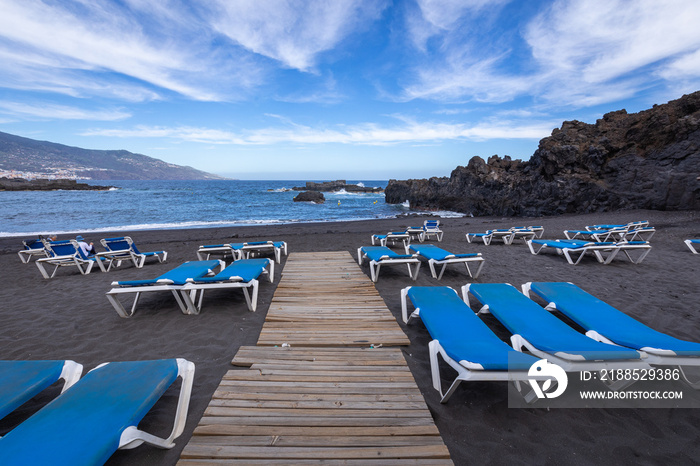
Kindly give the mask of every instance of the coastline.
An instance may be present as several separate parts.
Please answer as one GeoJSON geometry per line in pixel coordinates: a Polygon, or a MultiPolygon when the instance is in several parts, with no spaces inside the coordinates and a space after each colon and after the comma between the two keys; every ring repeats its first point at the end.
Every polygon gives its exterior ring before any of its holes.
{"type": "MultiPolygon", "coordinates": [[[[232,241],[285,240],[291,252],[344,250],[356,257],[357,247],[370,244],[370,235],[422,224],[424,217],[408,217],[337,222],[207,228],[102,232],[83,235],[98,246],[100,238],[130,234],[142,251],[167,250],[169,255],[165,264],[150,263],[139,270],[127,264],[106,274],[96,271],[84,277],[72,269],[60,270],[54,279],[43,280],[34,264],[22,264],[17,256],[21,237],[0,237],[0,269],[11,277],[0,292],[5,330],[1,337],[4,359],[71,359],[83,364],[86,371],[105,361],[185,357],[196,364],[195,382],[187,426],[173,450],[164,451],[145,446],[115,453],[107,464],[175,464],[214,391],[239,346],[255,344],[276,285],[262,284],[257,313],[248,312],[240,292],[211,293],[200,316],[182,316],[170,295],[160,294],[144,297],[133,318],[120,319],[103,296],[113,281],[156,277],[186,260],[195,260],[198,245],[232,241]]],[[[487,262],[477,282],[511,283],[516,286],[528,281],[570,281],[659,331],[692,341],[700,341],[700,288],[697,280],[700,262],[682,243],[685,238],[700,238],[700,212],[621,211],[608,213],[535,218],[471,217],[440,219],[445,235],[440,246],[455,253],[481,252],[487,262]],[[647,219],[657,230],[650,255],[638,266],[620,258],[605,266],[588,260],[575,267],[553,254],[532,256],[525,245],[467,244],[464,233],[520,225],[544,225],[546,238],[561,238],[563,229],[577,229],[593,223],[621,223],[647,219]]],[[[455,463],[588,463],[604,461],[692,463],[700,452],[697,442],[700,413],[694,410],[508,409],[505,382],[464,382],[445,406],[440,404],[437,392],[432,388],[428,355],[428,334],[420,320],[401,324],[412,344],[401,348],[455,463]]],[[[449,267],[441,281],[433,280],[424,265],[416,282],[411,281],[404,268],[383,268],[376,288],[400,323],[400,288],[411,285],[445,285],[457,288],[471,280],[459,269],[449,267]]],[[[140,425],[158,435],[167,431],[177,393],[170,389],[140,425]]],[[[58,390],[50,390],[0,422],[0,436],[54,396],[58,390]]],[[[484,320],[505,340],[507,332],[488,316],[484,320]]],[[[284,269],[277,267],[275,283],[284,269]]]]}

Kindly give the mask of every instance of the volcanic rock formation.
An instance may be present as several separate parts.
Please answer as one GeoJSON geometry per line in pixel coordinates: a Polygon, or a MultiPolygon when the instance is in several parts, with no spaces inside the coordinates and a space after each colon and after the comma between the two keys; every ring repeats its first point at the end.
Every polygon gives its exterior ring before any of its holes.
{"type": "Polygon", "coordinates": [[[548,137],[541,140],[538,148],[529,161],[512,160],[507,156],[501,158],[495,155],[486,162],[481,157],[473,157],[466,167],[460,165],[448,177],[413,180],[390,180],[385,192],[387,203],[401,203],[408,200],[412,209],[449,210],[476,215],[531,216],[597,212],[623,209],[700,210],[700,91],[632,115],[620,110],[606,114],[593,125],[577,121],[566,121],[548,137]]]}

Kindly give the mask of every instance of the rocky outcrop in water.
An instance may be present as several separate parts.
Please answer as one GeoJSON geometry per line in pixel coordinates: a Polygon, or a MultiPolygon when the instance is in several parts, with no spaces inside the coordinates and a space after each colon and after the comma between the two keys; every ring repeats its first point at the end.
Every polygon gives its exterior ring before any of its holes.
{"type": "Polygon", "coordinates": [[[541,140],[538,148],[528,162],[493,156],[486,161],[479,157],[472,158],[466,166],[457,167],[449,177],[414,180],[390,180],[385,192],[387,203],[401,203],[408,200],[413,209],[450,210],[476,215],[522,215],[531,216],[598,212],[622,209],[700,210],[700,91],[635,114],[620,110],[606,114],[593,125],[573,120],[565,122],[548,137],[541,140]]]}
{"type": "Polygon", "coordinates": [[[303,191],[293,198],[293,202],[312,202],[317,204],[324,203],[325,199],[324,195],[320,192],[316,191],[303,191]]]}
{"type": "Polygon", "coordinates": [[[296,191],[305,191],[303,190],[317,191],[330,192],[344,190],[348,192],[352,192],[375,193],[382,192],[382,189],[377,187],[366,187],[362,185],[354,184],[347,184],[346,180],[338,180],[334,181],[327,181],[318,183],[316,182],[308,182],[307,180],[305,187],[293,187],[292,189],[296,191]]]}
{"type": "Polygon", "coordinates": [[[28,180],[19,178],[0,178],[0,191],[36,191],[67,190],[109,190],[111,186],[103,186],[91,185],[84,183],[79,183],[75,180],[69,179],[57,179],[53,180],[43,179],[28,180]]]}

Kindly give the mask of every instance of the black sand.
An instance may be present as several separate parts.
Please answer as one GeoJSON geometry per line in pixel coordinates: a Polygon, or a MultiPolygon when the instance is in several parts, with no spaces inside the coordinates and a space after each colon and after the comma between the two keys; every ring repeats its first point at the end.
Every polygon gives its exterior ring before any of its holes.
{"type": "MultiPolygon", "coordinates": [[[[107,464],[151,465],[175,463],[214,391],[240,345],[255,345],[275,286],[262,283],[257,313],[247,311],[241,292],[209,293],[200,316],[183,316],[169,294],[145,294],[133,318],[120,319],[105,297],[112,281],[155,277],[187,260],[195,260],[198,245],[269,239],[288,241],[290,252],[346,250],[355,257],[358,246],[369,245],[370,235],[422,224],[422,218],[401,219],[298,225],[102,233],[83,236],[96,243],[100,238],[130,234],[142,250],[168,250],[167,264],[150,263],[138,270],[129,264],[105,274],[97,270],[85,277],[72,268],[60,270],[54,279],[44,280],[34,264],[22,264],[17,256],[21,238],[0,238],[2,359],[72,359],[84,365],[86,371],[105,361],[183,357],[196,363],[195,385],[186,430],[173,450],[165,451],[146,446],[116,453],[107,464]]],[[[527,281],[570,281],[656,329],[686,340],[700,341],[700,256],[691,254],[682,240],[700,237],[700,214],[689,212],[632,211],[626,212],[531,219],[515,218],[463,218],[442,220],[445,237],[440,246],[453,252],[482,252],[487,262],[477,282],[507,282],[517,286],[527,281]],[[563,229],[578,229],[592,223],[622,223],[647,219],[658,231],[651,241],[654,250],[637,266],[620,257],[607,266],[586,259],[577,267],[552,254],[532,256],[525,245],[467,244],[464,233],[531,223],[545,226],[545,238],[561,238],[563,229]]],[[[695,463],[700,455],[700,411],[689,409],[558,409],[508,409],[505,383],[486,382],[463,384],[445,406],[431,384],[427,345],[428,333],[418,319],[406,327],[401,323],[412,343],[402,350],[456,464],[483,463],[565,463],[570,464],[607,463],[682,464],[695,463]]],[[[415,283],[410,280],[404,268],[383,267],[376,287],[400,322],[400,289],[411,284],[461,286],[470,280],[459,268],[448,269],[440,283],[431,278],[426,265],[415,283]]],[[[140,425],[147,431],[167,436],[178,392],[172,388],[140,425]]],[[[1,436],[57,394],[58,387],[52,388],[0,422],[1,436]]],[[[507,332],[487,318],[487,323],[507,340],[507,332]]]]}

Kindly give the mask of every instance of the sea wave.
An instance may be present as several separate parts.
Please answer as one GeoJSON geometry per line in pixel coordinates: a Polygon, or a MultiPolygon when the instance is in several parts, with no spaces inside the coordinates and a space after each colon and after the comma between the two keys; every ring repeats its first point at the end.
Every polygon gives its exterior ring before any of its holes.
{"type": "Polygon", "coordinates": [[[340,196],[353,196],[376,197],[384,197],[384,193],[360,192],[349,192],[343,188],[336,191],[326,192],[325,195],[333,196],[331,195],[340,196]]]}
{"type": "Polygon", "coordinates": [[[10,232],[0,231],[0,237],[24,237],[29,238],[54,235],[61,236],[75,234],[86,234],[106,232],[183,229],[248,226],[269,225],[280,225],[304,223],[321,223],[355,221],[360,221],[378,219],[394,218],[398,215],[395,214],[391,215],[376,215],[372,217],[355,217],[315,219],[286,219],[282,220],[274,219],[253,219],[229,221],[196,221],[165,223],[149,223],[115,226],[108,226],[90,229],[50,230],[43,230],[19,232],[10,232]]]}

